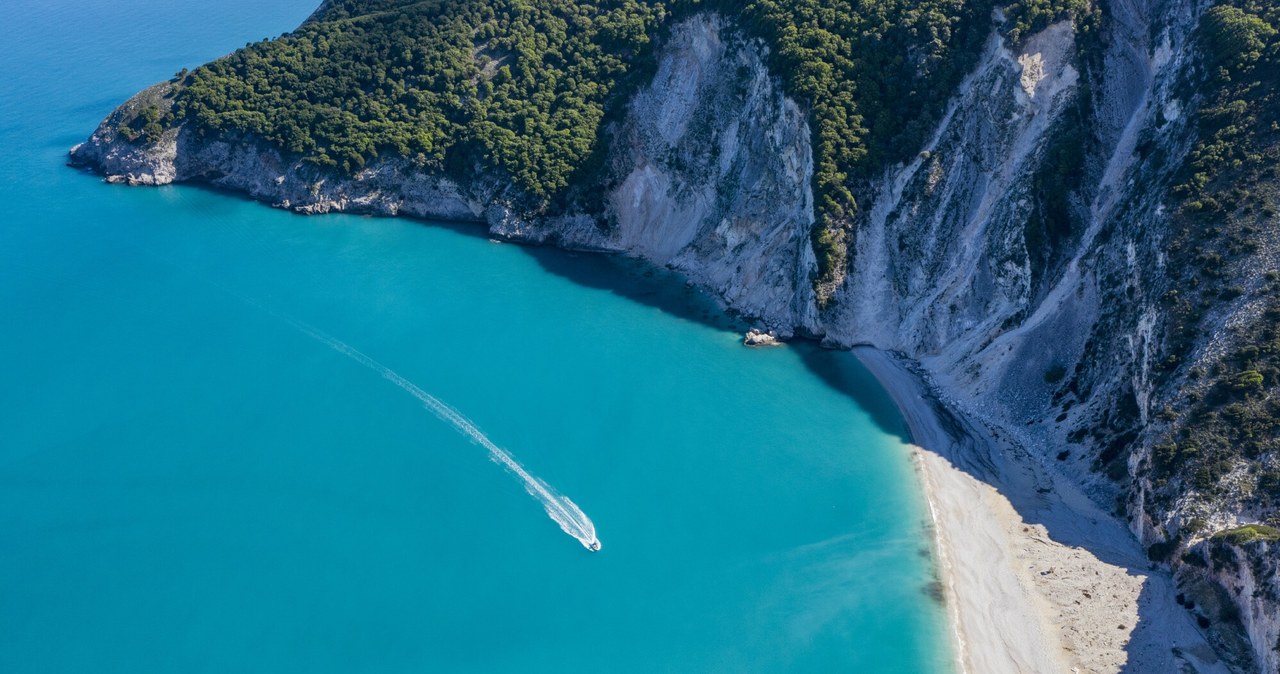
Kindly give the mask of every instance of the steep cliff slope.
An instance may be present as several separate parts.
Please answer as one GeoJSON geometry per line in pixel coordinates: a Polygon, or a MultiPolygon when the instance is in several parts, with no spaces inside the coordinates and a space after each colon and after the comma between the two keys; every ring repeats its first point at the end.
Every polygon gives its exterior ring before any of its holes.
{"type": "MultiPolygon", "coordinates": [[[[1274,305],[1275,201],[1265,183],[1241,213],[1221,212],[1190,225],[1185,191],[1173,188],[1186,178],[1191,152],[1204,152],[1204,109],[1213,104],[1212,65],[1196,3],[1110,2],[1097,46],[1074,56],[1071,27],[1060,23],[1032,37],[1014,54],[998,42],[960,91],[951,112],[915,161],[887,171],[858,230],[856,262],[834,310],[824,317],[827,339],[842,344],[865,342],[910,354],[930,370],[954,404],[1014,437],[1088,486],[1099,503],[1112,503],[1157,560],[1173,563],[1189,607],[1219,645],[1246,669],[1250,650],[1259,671],[1280,671],[1279,580],[1265,542],[1234,543],[1222,529],[1277,517],[1267,478],[1275,469],[1274,426],[1258,424],[1254,451],[1222,449],[1209,467],[1188,453],[1161,470],[1153,466],[1152,447],[1167,447],[1170,436],[1218,411],[1193,408],[1205,373],[1224,369],[1224,355],[1257,341],[1273,321],[1262,309],[1274,305]],[[1082,146],[1064,208],[1070,229],[1055,236],[1043,232],[1046,172],[1062,171],[1054,151],[1064,135],[1082,146]],[[1183,241],[1204,236],[1242,216],[1246,236],[1192,247],[1183,241]],[[1198,275],[1216,280],[1207,292],[1198,275]]],[[[1261,140],[1252,157],[1218,165],[1220,183],[1259,182],[1250,161],[1263,165],[1274,159],[1274,145],[1261,140]]],[[[1270,395],[1235,392],[1247,404],[1270,395]]],[[[1249,386],[1275,387],[1259,375],[1249,386]]],[[[1256,416],[1273,418],[1271,407],[1256,416]]]]}
{"type": "MultiPolygon", "coordinates": [[[[1273,13],[1243,3],[1245,18],[1189,0],[1115,0],[1085,18],[1037,21],[1034,31],[1013,30],[1001,11],[994,12],[975,62],[915,146],[849,182],[862,207],[841,224],[822,221],[812,105],[799,103],[774,67],[769,45],[720,13],[688,13],[656,38],[651,70],[601,122],[590,174],[577,173],[564,194],[541,205],[501,166],[468,165],[462,172],[420,158],[381,156],[345,173],[242,129],[204,129],[189,120],[160,124],[146,110],[165,110],[181,92],[182,78],[143,91],[109,117],[71,159],[131,185],[205,180],[302,213],[344,211],[484,222],[496,236],[569,247],[624,252],[681,270],[736,309],[783,334],[815,337],[832,346],[874,345],[918,360],[954,408],[1012,439],[1054,471],[1069,475],[1105,508],[1124,518],[1155,560],[1172,566],[1184,591],[1179,600],[1242,671],[1280,671],[1280,583],[1275,564],[1276,530],[1256,524],[1275,523],[1280,477],[1273,410],[1277,318],[1275,162],[1274,71],[1280,63],[1273,13]],[[834,231],[844,243],[836,271],[816,235],[834,231]],[[1249,438],[1213,436],[1233,419],[1252,420],[1249,438]],[[1221,143],[1248,150],[1210,163],[1221,143]]],[[[481,73],[504,58],[479,54],[481,73]]]]}

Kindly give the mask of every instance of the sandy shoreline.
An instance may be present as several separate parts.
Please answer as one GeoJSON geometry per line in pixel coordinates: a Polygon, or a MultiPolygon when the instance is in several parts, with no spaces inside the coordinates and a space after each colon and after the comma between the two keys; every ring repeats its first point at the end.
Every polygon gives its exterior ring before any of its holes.
{"type": "Polygon", "coordinates": [[[940,403],[910,362],[868,347],[854,352],[894,399],[909,427],[914,453],[936,529],[938,561],[953,629],[958,671],[968,674],[1084,672],[1226,672],[1186,612],[1176,606],[1171,578],[1151,569],[1140,546],[1119,521],[1098,509],[1075,485],[993,431],[958,414],[940,403]]]}

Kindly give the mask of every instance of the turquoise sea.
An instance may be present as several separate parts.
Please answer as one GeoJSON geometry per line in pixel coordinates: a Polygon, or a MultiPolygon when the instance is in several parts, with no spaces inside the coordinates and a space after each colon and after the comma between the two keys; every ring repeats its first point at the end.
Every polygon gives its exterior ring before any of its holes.
{"type": "Polygon", "coordinates": [[[0,672],[946,672],[950,659],[944,611],[928,594],[933,575],[923,504],[892,404],[850,356],[799,345],[762,351],[740,347],[741,327],[676,278],[629,261],[492,243],[476,228],[343,216],[305,218],[201,188],[120,188],[63,166],[65,152],[133,91],[257,39],[287,31],[306,17],[317,1],[8,0],[0,28],[0,535],[0,672]],[[604,549],[594,555],[560,529],[514,475],[400,385],[407,382],[454,407],[538,478],[578,504],[593,521],[604,549]],[[316,338],[323,331],[398,373],[398,383],[316,338]]]}

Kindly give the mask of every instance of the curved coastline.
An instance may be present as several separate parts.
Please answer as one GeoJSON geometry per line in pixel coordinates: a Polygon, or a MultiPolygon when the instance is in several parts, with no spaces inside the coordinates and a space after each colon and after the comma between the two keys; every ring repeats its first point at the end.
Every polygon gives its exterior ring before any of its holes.
{"type": "Polygon", "coordinates": [[[989,674],[1027,672],[1230,672],[1196,629],[1188,613],[1172,609],[1173,582],[1168,574],[1151,568],[1137,542],[1117,520],[1098,509],[1088,497],[1004,436],[939,398],[916,364],[899,355],[860,345],[853,352],[896,403],[909,430],[913,452],[935,529],[935,541],[958,670],[965,674],[989,674]]]}
{"type": "MultiPolygon", "coordinates": [[[[939,398],[923,369],[905,358],[868,347],[855,347],[853,351],[893,400],[909,429],[933,525],[958,671],[970,674],[1073,671],[1139,673],[1156,671],[1227,672],[1188,615],[1177,611],[1171,578],[1150,568],[1143,551],[1124,525],[1099,509],[1071,480],[1059,478],[996,426],[989,428],[939,398]],[[1065,583],[1052,576],[1070,564],[1074,573],[1065,583]],[[1080,580],[1090,573],[1096,580],[1080,580]]],[[[488,236],[512,242],[603,253],[629,252],[601,242],[597,232],[559,222],[556,229],[576,234],[541,238],[522,226],[512,226],[510,210],[453,205],[442,208],[434,187],[425,198],[390,208],[381,199],[394,192],[370,191],[368,199],[345,195],[321,208],[300,208],[276,197],[273,186],[262,192],[196,176],[175,182],[195,182],[306,215],[339,211],[488,226],[488,236]]],[[[73,150],[72,164],[111,173],[73,150]]],[[[728,307],[736,304],[714,287],[708,289],[728,307]]],[[[709,285],[693,270],[696,285],[709,285]]],[[[639,256],[647,263],[662,267],[659,261],[639,256]]]]}

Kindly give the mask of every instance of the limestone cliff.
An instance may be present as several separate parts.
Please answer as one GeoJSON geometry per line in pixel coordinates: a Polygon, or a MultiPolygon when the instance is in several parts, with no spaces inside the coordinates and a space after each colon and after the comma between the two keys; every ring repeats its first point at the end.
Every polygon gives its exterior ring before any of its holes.
{"type": "MultiPolygon", "coordinates": [[[[1218,333],[1202,333],[1173,374],[1162,374],[1168,293],[1176,284],[1170,266],[1170,184],[1197,136],[1191,113],[1202,103],[1180,86],[1196,64],[1193,35],[1204,7],[1191,0],[1122,0],[1111,3],[1092,52],[1081,49],[1082,35],[1068,21],[1055,24],[1014,46],[1000,35],[997,15],[981,61],[956,91],[943,118],[917,156],[864,186],[849,267],[831,303],[819,308],[812,286],[817,267],[810,239],[814,218],[811,135],[806,111],[786,94],[767,66],[767,49],[712,13],[696,15],[675,26],[658,48],[656,75],[628,101],[624,115],[606,129],[607,165],[598,183],[579,187],[602,194],[553,212],[528,213],[515,189],[495,171],[467,186],[409,160],[378,161],[348,178],[291,159],[254,138],[231,135],[205,137],[180,124],[152,143],[132,143],[118,130],[138,109],[171,94],[168,83],[145,90],[110,116],[71,157],[121,183],[149,185],[201,180],[306,214],[338,211],[484,222],[495,237],[630,254],[680,270],[737,310],[784,336],[803,335],[840,347],[869,344],[917,359],[957,409],[1018,440],[1027,450],[1082,484],[1099,503],[1123,516],[1144,544],[1164,544],[1176,537],[1173,566],[1191,593],[1218,593],[1232,610],[1204,616],[1207,628],[1243,670],[1280,671],[1280,608],[1273,547],[1263,543],[1235,546],[1208,538],[1216,531],[1265,516],[1246,505],[1187,496],[1172,503],[1152,497],[1151,452],[1170,422],[1157,418],[1195,367],[1211,366],[1222,350],[1218,333]],[[1032,225],[1053,142],[1070,130],[1080,139],[1084,155],[1067,203],[1074,227],[1049,234],[1032,225]],[[1193,515],[1208,525],[1190,532],[1185,524],[1193,515]],[[1143,160],[1155,146],[1164,160],[1143,160]]],[[[1254,320],[1262,266],[1241,263],[1235,270],[1244,295],[1217,310],[1221,326],[1254,320]]]]}

